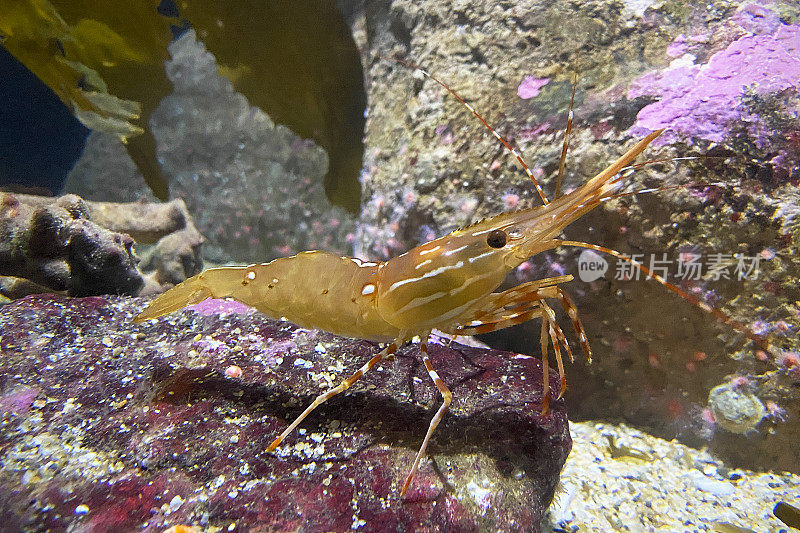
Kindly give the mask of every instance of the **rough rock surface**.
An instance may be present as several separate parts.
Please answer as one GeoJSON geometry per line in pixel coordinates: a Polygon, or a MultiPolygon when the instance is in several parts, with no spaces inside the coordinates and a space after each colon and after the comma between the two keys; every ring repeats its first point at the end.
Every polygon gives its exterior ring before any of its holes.
{"type": "Polygon", "coordinates": [[[157,200],[145,182],[143,177],[119,140],[111,134],[100,132],[92,132],[86,142],[86,147],[68,175],[64,188],[67,193],[76,194],[87,200],[96,201],[131,202],[143,200],[152,201],[157,200]]]}
{"type": "Polygon", "coordinates": [[[130,323],[144,301],[120,297],[71,299],[36,295],[0,307],[0,453],[0,497],[4,524],[16,530],[156,530],[178,524],[218,527],[231,531],[266,530],[336,531],[363,530],[537,531],[571,446],[563,402],[555,401],[547,415],[540,416],[541,370],[538,360],[499,351],[431,344],[432,361],[455,394],[452,407],[433,438],[429,452],[404,502],[396,496],[440,399],[414,349],[401,349],[395,360],[375,369],[346,393],[319,408],[273,455],[264,451],[276,434],[316,395],[358,367],[377,349],[370,343],[342,339],[266,318],[259,314],[216,313],[240,307],[211,301],[196,308],[142,324],[130,323]]]}
{"type": "MultiPolygon", "coordinates": [[[[777,1],[768,5],[726,0],[703,2],[628,1],[546,2],[537,0],[481,3],[397,0],[368,4],[354,31],[364,52],[369,94],[363,205],[356,252],[366,259],[383,259],[483,217],[541,202],[523,171],[470,113],[432,81],[377,56],[395,55],[418,63],[451,85],[521,151],[547,191],[552,194],[573,73],[577,73],[576,116],[565,180],[567,190],[592,177],[646,132],[667,126],[663,144],[647,151],[647,158],[713,155],[710,159],[651,165],[630,176],[630,189],[696,184],[658,194],[632,196],[608,203],[567,228],[566,237],[607,246],[667,268],[668,278],[704,302],[720,308],[758,333],[769,335],[780,349],[778,357],[758,352],[725,325],[643,277],[625,280],[620,269],[624,264],[609,257],[606,277],[588,283],[578,279],[579,249],[542,254],[511,275],[511,283],[566,273],[577,275],[567,289],[576,300],[595,353],[595,365],[569,368],[571,413],[578,418],[627,420],[669,438],[678,436],[695,445],[708,444],[735,464],[800,471],[799,426],[798,349],[798,197],[800,149],[798,138],[800,15],[796,2],[777,1]],[[738,385],[764,403],[766,416],[751,435],[732,433],[713,420],[712,388],[744,379],[738,385]],[[702,266],[702,279],[679,278],[679,262],[697,256],[702,266]],[[759,272],[740,278],[739,261],[759,261],[759,272]]],[[[495,347],[525,351],[539,328],[534,325],[498,333],[489,340],[495,347]]]]}
{"type": "Polygon", "coordinates": [[[775,532],[788,533],[793,530],[778,519],[773,510],[780,501],[797,507],[800,476],[784,472],[755,472],[744,469],[733,468],[705,450],[693,449],[674,440],[667,441],[626,426],[603,423],[580,422],[569,424],[574,445],[561,476],[562,488],[548,511],[549,524],[542,529],[555,532],[572,531],[603,533],[615,531],[710,531],[722,533],[775,532]]]}
{"type": "Polygon", "coordinates": [[[141,291],[153,292],[178,283],[202,270],[203,264],[199,251],[204,239],[195,228],[183,202],[176,200],[165,204],[140,202],[129,203],[87,202],[74,194],[55,198],[6,193],[0,193],[0,294],[13,298],[34,293],[59,291],[78,296],[105,294],[137,294],[141,291]],[[134,244],[139,245],[144,261],[137,267],[139,260],[134,253],[134,244]]]}

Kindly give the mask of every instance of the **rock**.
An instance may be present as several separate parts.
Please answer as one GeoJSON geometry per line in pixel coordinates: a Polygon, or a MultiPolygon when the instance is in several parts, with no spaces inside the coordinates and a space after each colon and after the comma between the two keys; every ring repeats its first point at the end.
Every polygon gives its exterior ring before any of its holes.
{"type": "Polygon", "coordinates": [[[13,297],[48,291],[66,291],[69,295],[138,294],[144,286],[147,293],[179,283],[203,269],[199,250],[204,239],[195,228],[183,202],[176,200],[166,204],[138,202],[124,204],[100,202],[87,202],[74,194],[56,198],[6,193],[0,194],[0,287],[5,295],[13,297]],[[133,248],[135,243],[141,245],[155,245],[144,251],[144,261],[139,270],[133,248]]]}
{"type": "Polygon", "coordinates": [[[783,472],[758,472],[732,468],[706,450],[689,447],[674,440],[664,440],[626,426],[594,422],[570,423],[573,448],[561,476],[562,486],[548,512],[549,524],[542,525],[545,531],[563,532],[608,531],[697,531],[736,533],[759,531],[790,531],[771,513],[777,502],[795,501],[800,480],[800,475],[783,472]]]}
{"type": "Polygon", "coordinates": [[[125,232],[133,237],[143,258],[139,268],[155,282],[158,290],[177,284],[203,270],[202,247],[205,239],[194,226],[194,222],[183,201],[178,199],[165,203],[140,201],[132,203],[93,202],[87,203],[93,219],[99,224],[114,231],[125,232]]]}
{"type": "Polygon", "coordinates": [[[735,486],[728,482],[715,480],[697,471],[693,471],[690,476],[697,489],[715,496],[722,497],[731,496],[735,491],[735,486]]]}
{"type": "Polygon", "coordinates": [[[250,105],[246,98],[234,91],[230,81],[219,75],[216,60],[195,37],[194,31],[189,31],[169,46],[172,59],[166,63],[167,75],[175,86],[174,93],[163,100],[151,118],[159,158],[169,180],[172,196],[184,199],[200,230],[208,238],[204,256],[214,262],[258,263],[306,250],[321,249],[344,254],[350,247],[345,236],[354,232],[354,218],[340,208],[332,207],[326,197],[322,179],[329,168],[326,152],[309,140],[303,140],[284,126],[275,124],[263,111],[250,105]]]}
{"type": "Polygon", "coordinates": [[[373,370],[344,394],[319,407],[273,454],[264,451],[275,436],[317,395],[359,367],[378,348],[372,343],[343,339],[252,313],[218,312],[242,309],[215,301],[141,325],[130,322],[145,302],[122,297],[71,298],[35,295],[0,307],[0,413],[3,419],[1,477],[5,521],[29,529],[163,529],[180,524],[237,529],[339,531],[357,527],[366,530],[537,530],[571,446],[563,401],[554,401],[548,414],[541,416],[541,367],[538,360],[499,351],[431,343],[431,359],[454,393],[453,406],[440,425],[404,502],[397,495],[440,398],[414,348],[400,349],[395,360],[373,370]]]}
{"type": "Polygon", "coordinates": [[[64,187],[64,192],[78,195],[86,200],[93,201],[133,202],[143,200],[151,202],[157,201],[134,162],[128,154],[125,146],[114,134],[93,131],[87,139],[85,148],[68,175],[64,187]]]}

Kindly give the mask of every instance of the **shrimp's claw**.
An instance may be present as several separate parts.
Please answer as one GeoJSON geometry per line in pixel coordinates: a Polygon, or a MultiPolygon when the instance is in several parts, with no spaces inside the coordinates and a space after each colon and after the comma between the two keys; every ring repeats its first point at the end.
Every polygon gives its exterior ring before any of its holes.
{"type": "Polygon", "coordinates": [[[132,320],[137,323],[162,316],[181,309],[201,302],[208,298],[223,298],[231,296],[236,283],[241,277],[240,273],[241,268],[226,267],[210,269],[188,279],[155,298],[146,308],[132,320]]]}

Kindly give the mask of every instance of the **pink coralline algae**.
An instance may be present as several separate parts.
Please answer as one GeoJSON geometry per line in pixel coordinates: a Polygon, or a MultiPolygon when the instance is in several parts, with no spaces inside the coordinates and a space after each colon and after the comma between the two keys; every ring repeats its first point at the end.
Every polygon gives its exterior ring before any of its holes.
{"type": "Polygon", "coordinates": [[[195,311],[200,314],[205,316],[223,313],[234,313],[245,314],[252,311],[252,308],[239,302],[231,300],[209,298],[187,308],[195,311]]]}
{"type": "Polygon", "coordinates": [[[747,31],[756,34],[763,34],[772,33],[781,26],[780,16],[766,7],[755,4],[747,4],[737,11],[737,12],[732,18],[733,21],[747,31]]]}
{"type": "Polygon", "coordinates": [[[740,99],[748,93],[759,95],[773,94],[791,88],[800,89],[800,26],[763,23],[749,27],[773,30],[768,34],[746,35],[733,42],[725,49],[713,55],[706,65],[694,65],[692,56],[688,54],[677,60],[665,71],[648,73],[634,82],[628,92],[629,99],[645,96],[658,97],[658,101],[642,108],[630,133],[636,137],[661,128],[668,129],[659,141],[663,144],[681,140],[703,139],[714,142],[722,142],[736,124],[748,120],[755,131],[760,129],[760,118],[747,110],[740,99]]]}
{"type": "Polygon", "coordinates": [[[518,96],[523,99],[529,99],[537,96],[544,85],[548,84],[550,80],[547,78],[535,78],[531,76],[526,76],[518,87],[518,96]]]}

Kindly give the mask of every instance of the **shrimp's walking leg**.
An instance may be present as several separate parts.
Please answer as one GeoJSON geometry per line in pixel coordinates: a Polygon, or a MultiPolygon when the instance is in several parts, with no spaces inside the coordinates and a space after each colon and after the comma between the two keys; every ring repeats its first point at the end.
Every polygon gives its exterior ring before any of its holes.
{"type": "Polygon", "coordinates": [[[548,337],[549,329],[548,325],[549,319],[547,313],[542,313],[542,318],[540,340],[543,369],[543,394],[541,415],[548,412],[550,400],[549,375],[548,346],[548,337]]]}
{"type": "MultiPolygon", "coordinates": [[[[553,350],[555,355],[560,379],[560,389],[558,399],[562,397],[567,387],[566,378],[560,348],[559,340],[564,337],[563,332],[557,324],[555,319],[555,315],[551,308],[543,302],[539,303],[543,308],[545,312],[542,316],[547,316],[548,329],[551,342],[553,346],[553,350]]],[[[546,408],[542,413],[546,414],[546,408]]],[[[572,359],[571,350],[570,357],[572,359]]]]}
{"type": "Polygon", "coordinates": [[[452,394],[444,382],[433,368],[428,355],[427,335],[420,345],[424,364],[431,378],[444,399],[443,403],[431,420],[428,430],[410,471],[401,490],[400,495],[403,496],[406,492],[417,470],[422,457],[425,454],[427,446],[431,436],[451,404],[452,394]]]}
{"type": "MultiPolygon", "coordinates": [[[[535,308],[528,307],[520,310],[515,308],[510,314],[506,310],[500,320],[494,321],[484,321],[479,325],[472,327],[455,329],[453,334],[464,335],[472,335],[486,333],[523,323],[538,317],[544,317],[547,312],[553,313],[548,307],[545,311],[546,304],[538,303],[535,308]]],[[[549,321],[549,332],[556,356],[560,378],[561,388],[558,398],[562,398],[567,386],[565,373],[559,343],[563,346],[572,361],[574,360],[572,351],[562,330],[552,316],[549,321]]],[[[542,351],[542,357],[545,364],[546,351],[542,351]]]]}
{"type": "MultiPolygon", "coordinates": [[[[572,322],[575,332],[579,339],[583,351],[587,358],[587,362],[591,364],[592,360],[592,354],[586,333],[578,314],[577,308],[573,301],[564,290],[559,287],[557,290],[560,297],[562,307],[570,318],[572,322]]],[[[572,363],[574,361],[570,352],[570,359],[572,363]]]]}
{"type": "Polygon", "coordinates": [[[564,275],[555,277],[545,278],[528,282],[499,293],[493,293],[488,296],[485,303],[478,310],[478,312],[493,313],[500,308],[526,301],[534,301],[546,297],[555,297],[552,287],[561,283],[565,283],[573,280],[573,275],[564,275]],[[551,292],[545,292],[541,289],[548,289],[549,287],[551,292]]]}
{"type": "Polygon", "coordinates": [[[385,357],[394,353],[401,342],[399,338],[373,357],[352,375],[346,379],[336,387],[320,395],[273,441],[267,449],[267,452],[274,451],[287,436],[317,407],[336,395],[346,390],[377,364],[385,357]]]}
{"type": "MultiPolygon", "coordinates": [[[[572,362],[574,359],[572,351],[561,328],[557,323],[553,311],[543,300],[550,298],[559,299],[566,312],[570,317],[583,346],[589,358],[588,343],[574,305],[564,291],[555,284],[565,280],[563,276],[527,283],[509,290],[491,295],[487,304],[477,311],[469,325],[452,327],[447,333],[462,335],[472,335],[491,332],[525,322],[536,317],[541,317],[552,344],[556,358],[561,387],[558,398],[562,397],[567,387],[566,379],[560,347],[562,344],[572,362]]],[[[549,364],[547,360],[546,341],[542,349],[543,370],[546,374],[549,370],[549,364]]],[[[549,406],[549,381],[544,382],[544,402],[549,406]]]]}
{"type": "Polygon", "coordinates": [[[458,335],[469,336],[488,333],[492,332],[526,322],[541,316],[543,312],[537,302],[536,306],[510,310],[502,309],[498,312],[493,314],[482,315],[471,323],[472,325],[464,327],[458,327],[446,332],[458,335]]]}
{"type": "Polygon", "coordinates": [[[560,289],[554,285],[571,280],[573,276],[569,275],[532,281],[507,290],[503,292],[490,294],[483,305],[474,311],[473,315],[464,319],[463,323],[441,330],[447,333],[468,336],[487,333],[522,323],[541,315],[541,309],[537,302],[547,298],[561,298],[560,289]]]}
{"type": "MultiPolygon", "coordinates": [[[[463,335],[471,335],[490,332],[520,323],[540,315],[543,311],[535,309],[531,310],[519,309],[520,305],[530,304],[548,298],[559,298],[562,307],[571,320],[575,331],[588,362],[591,363],[592,357],[590,345],[575,304],[566,292],[555,284],[562,282],[562,277],[545,279],[527,283],[504,292],[496,294],[494,298],[490,300],[490,304],[498,307],[503,306],[499,314],[497,309],[492,312],[477,315],[477,320],[483,323],[474,327],[466,327],[458,328],[457,333],[463,335]],[[502,315],[502,309],[506,309],[506,315],[502,315]]],[[[555,328],[555,335],[563,344],[572,362],[574,362],[574,357],[562,331],[551,314],[551,320],[555,328]]],[[[565,382],[563,374],[560,379],[565,382]]],[[[561,393],[563,396],[564,388],[561,393]]]]}

